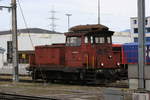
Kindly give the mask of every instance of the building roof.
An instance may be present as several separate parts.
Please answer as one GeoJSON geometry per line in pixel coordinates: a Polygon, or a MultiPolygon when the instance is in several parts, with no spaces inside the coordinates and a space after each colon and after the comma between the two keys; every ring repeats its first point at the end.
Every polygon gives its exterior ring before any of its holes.
{"type": "MultiPolygon", "coordinates": [[[[40,33],[46,34],[44,33],[49,34],[62,34],[59,32],[54,32],[49,30],[38,28],[27,28],[23,29],[18,29],[18,31],[16,32],[21,33],[31,33],[42,34],[40,33]]],[[[11,34],[11,31],[9,30],[5,31],[0,31],[0,35],[4,35],[11,34]]]]}

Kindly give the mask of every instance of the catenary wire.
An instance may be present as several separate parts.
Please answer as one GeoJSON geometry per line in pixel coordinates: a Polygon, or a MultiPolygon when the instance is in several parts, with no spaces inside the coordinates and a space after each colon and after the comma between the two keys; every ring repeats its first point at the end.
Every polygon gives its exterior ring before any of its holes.
{"type": "Polygon", "coordinates": [[[28,33],[31,43],[31,44],[34,50],[34,45],[29,31],[28,28],[29,30],[27,23],[27,22],[24,15],[23,10],[21,6],[20,0],[17,0],[18,2],[19,7],[21,12],[21,14],[23,18],[24,23],[28,33]]]}

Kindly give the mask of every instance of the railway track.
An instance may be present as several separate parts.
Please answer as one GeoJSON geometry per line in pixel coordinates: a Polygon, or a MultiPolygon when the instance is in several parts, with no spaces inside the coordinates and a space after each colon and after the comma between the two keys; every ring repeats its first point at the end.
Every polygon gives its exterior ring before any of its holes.
{"type": "Polygon", "coordinates": [[[47,98],[49,97],[45,98],[47,97],[40,97],[28,96],[22,95],[12,94],[4,93],[0,93],[0,100],[59,100],[57,99],[47,98]]]}
{"type": "MultiPolygon", "coordinates": [[[[107,83],[103,82],[102,84],[83,84],[76,82],[66,82],[57,81],[53,82],[53,84],[57,84],[64,85],[69,84],[67,85],[72,85],[87,86],[102,87],[108,87],[123,88],[128,88],[128,84],[124,82],[120,83],[112,82],[114,83],[109,83],[105,82],[107,83]]],[[[30,76],[22,76],[20,80],[20,83],[34,83],[32,84],[37,83],[52,83],[50,82],[46,82],[42,80],[33,81],[30,76]],[[26,77],[28,78],[23,78],[26,77]]],[[[10,81],[12,81],[11,76],[12,75],[4,74],[6,75],[1,75],[0,73],[0,81],[12,82],[10,81]]]]}

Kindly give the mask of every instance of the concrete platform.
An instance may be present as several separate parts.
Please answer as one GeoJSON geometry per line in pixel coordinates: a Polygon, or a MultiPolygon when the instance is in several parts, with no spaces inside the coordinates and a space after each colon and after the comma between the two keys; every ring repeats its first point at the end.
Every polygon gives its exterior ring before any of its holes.
{"type": "MultiPolygon", "coordinates": [[[[129,88],[132,89],[138,89],[138,65],[136,64],[131,64],[129,65],[128,66],[128,72],[129,84],[129,88]]],[[[150,91],[150,65],[145,65],[144,70],[145,73],[144,74],[145,87],[145,91],[146,90],[150,91]]]]}
{"type": "Polygon", "coordinates": [[[129,79],[129,88],[132,89],[138,89],[138,79],[129,79]]]}
{"type": "MultiPolygon", "coordinates": [[[[12,67],[13,69],[12,64],[8,64],[7,66],[2,66],[0,69],[0,74],[12,74],[12,69],[13,71],[12,67]]],[[[19,74],[22,75],[28,75],[28,71],[27,73],[26,68],[28,65],[28,64],[19,64],[19,74]]]]}

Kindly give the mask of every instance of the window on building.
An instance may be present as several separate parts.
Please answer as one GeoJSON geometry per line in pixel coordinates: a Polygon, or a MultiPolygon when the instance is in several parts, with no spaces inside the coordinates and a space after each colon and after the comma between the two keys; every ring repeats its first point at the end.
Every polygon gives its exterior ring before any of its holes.
{"type": "MultiPolygon", "coordinates": [[[[146,42],[150,42],[150,37],[146,37],[145,40],[146,42]]],[[[134,38],[134,42],[138,42],[138,38],[134,38]]]]}
{"type": "Polygon", "coordinates": [[[134,38],[134,42],[138,42],[138,38],[134,38]]]}
{"type": "Polygon", "coordinates": [[[138,28],[134,28],[134,33],[138,33],[138,28]]]}
{"type": "Polygon", "coordinates": [[[150,27],[148,27],[147,29],[146,27],[146,32],[149,33],[150,33],[150,27]]]}
{"type": "Polygon", "coordinates": [[[150,42],[150,37],[146,37],[146,42],[150,42]]]}
{"type": "Polygon", "coordinates": [[[136,24],[137,24],[137,20],[133,20],[133,23],[136,24]]]}
{"type": "Polygon", "coordinates": [[[148,20],[146,19],[145,21],[145,25],[148,25],[148,20]]]}
{"type": "Polygon", "coordinates": [[[12,41],[7,41],[7,61],[8,63],[12,63],[12,59],[13,55],[12,56],[13,52],[12,41]]]}
{"type": "Polygon", "coordinates": [[[19,59],[19,61],[18,59],[19,63],[29,63],[29,54],[26,53],[28,52],[24,53],[19,53],[19,57],[18,55],[19,59]]]}

